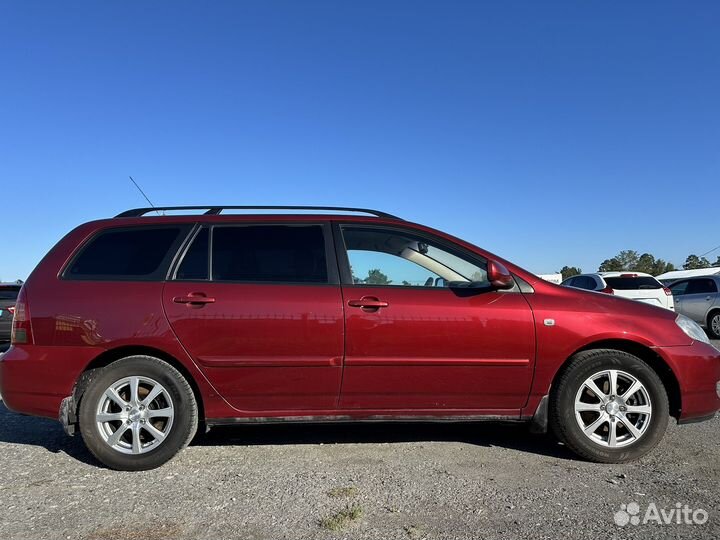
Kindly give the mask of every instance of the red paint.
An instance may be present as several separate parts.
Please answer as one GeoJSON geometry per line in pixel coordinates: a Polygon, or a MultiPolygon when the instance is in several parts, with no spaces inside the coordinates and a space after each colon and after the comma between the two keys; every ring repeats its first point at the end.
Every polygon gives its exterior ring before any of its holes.
{"type": "Polygon", "coordinates": [[[212,420],[260,417],[339,416],[358,418],[397,416],[474,417],[493,416],[530,418],[543,395],[547,394],[560,367],[578,350],[609,340],[622,340],[653,349],[670,368],[681,389],[682,419],[701,417],[720,409],[715,383],[720,377],[720,354],[708,345],[693,342],[675,325],[673,312],[615,297],[555,286],[473,245],[427,227],[391,219],[338,216],[225,216],[221,215],[110,219],[84,224],[67,235],[46,256],[27,281],[17,305],[25,303],[29,318],[18,323],[29,331],[28,343],[17,343],[0,359],[0,392],[10,409],[56,418],[60,401],[71,393],[79,376],[101,355],[141,350],[173,360],[191,377],[200,394],[205,418],[212,420]],[[102,228],[152,223],[243,223],[264,221],[276,222],[334,221],[396,226],[430,234],[497,262],[496,275],[501,277],[503,267],[533,285],[534,293],[493,291],[464,295],[450,289],[375,287],[355,285],[285,285],[196,282],[130,282],[68,281],[58,277],[68,260],[87,238],[102,228]]]}

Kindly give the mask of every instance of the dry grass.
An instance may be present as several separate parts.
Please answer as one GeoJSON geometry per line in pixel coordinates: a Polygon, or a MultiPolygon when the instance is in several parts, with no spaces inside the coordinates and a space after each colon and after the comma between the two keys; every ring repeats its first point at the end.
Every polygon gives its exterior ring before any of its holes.
{"type": "Polygon", "coordinates": [[[350,497],[354,496],[357,492],[357,488],[353,486],[343,487],[334,488],[328,491],[327,495],[334,498],[350,497]]]}
{"type": "Polygon", "coordinates": [[[337,532],[342,530],[362,516],[363,510],[359,505],[353,504],[336,513],[331,516],[319,520],[320,527],[328,530],[337,532]]]}

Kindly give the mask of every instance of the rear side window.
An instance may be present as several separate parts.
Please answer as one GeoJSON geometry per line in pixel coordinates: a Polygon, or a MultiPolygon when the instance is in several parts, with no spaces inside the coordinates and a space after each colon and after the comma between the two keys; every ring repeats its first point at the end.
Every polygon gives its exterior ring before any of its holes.
{"type": "Polygon", "coordinates": [[[289,226],[285,225],[261,225],[257,226],[215,226],[212,231],[212,279],[216,281],[311,283],[328,283],[328,276],[323,229],[320,225],[289,226]]]}
{"type": "Polygon", "coordinates": [[[688,282],[686,294],[710,294],[718,292],[717,287],[713,279],[696,279],[688,282]]]}
{"type": "Polygon", "coordinates": [[[652,277],[648,276],[640,276],[636,277],[608,277],[604,278],[609,287],[616,290],[636,290],[659,289],[663,288],[663,286],[659,281],[652,277]]]}
{"type": "Polygon", "coordinates": [[[107,230],[93,237],[74,259],[64,273],[65,278],[73,279],[104,280],[163,280],[169,264],[187,231],[187,227],[173,226],[171,227],[140,227],[107,230]]]}
{"type": "Polygon", "coordinates": [[[597,287],[597,283],[593,277],[587,276],[577,276],[573,286],[579,288],[587,290],[595,290],[597,287]]]}

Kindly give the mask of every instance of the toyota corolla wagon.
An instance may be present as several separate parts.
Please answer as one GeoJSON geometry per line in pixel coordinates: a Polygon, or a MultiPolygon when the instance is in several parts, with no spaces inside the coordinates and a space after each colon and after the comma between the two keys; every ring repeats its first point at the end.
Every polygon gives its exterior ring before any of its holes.
{"type": "Polygon", "coordinates": [[[192,439],[199,426],[259,422],[437,421],[504,420],[530,423],[537,432],[548,428],[571,449],[586,459],[610,464],[642,457],[661,441],[670,416],[682,423],[711,419],[720,408],[720,355],[696,322],[667,310],[621,298],[554,285],[478,247],[444,233],[373,210],[325,207],[215,207],[170,207],[127,211],[114,218],[85,223],[65,236],[38,265],[20,291],[12,325],[11,349],[0,358],[0,391],[6,406],[21,413],[59,418],[69,435],[79,432],[90,451],[109,468],[144,471],[167,462],[192,439]]]}

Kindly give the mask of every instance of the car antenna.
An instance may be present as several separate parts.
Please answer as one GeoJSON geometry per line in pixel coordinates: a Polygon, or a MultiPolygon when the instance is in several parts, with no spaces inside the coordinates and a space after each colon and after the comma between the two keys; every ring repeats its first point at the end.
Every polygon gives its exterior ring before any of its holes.
{"type": "MultiPolygon", "coordinates": [[[[150,205],[154,210],[156,208],[154,204],[153,204],[145,193],[135,180],[134,180],[132,176],[128,176],[131,181],[140,192],[145,199],[150,205]]],[[[159,215],[163,215],[165,214],[157,210],[155,210],[158,214],[159,215]]]]}

